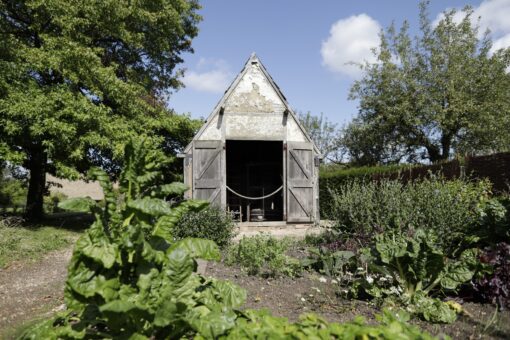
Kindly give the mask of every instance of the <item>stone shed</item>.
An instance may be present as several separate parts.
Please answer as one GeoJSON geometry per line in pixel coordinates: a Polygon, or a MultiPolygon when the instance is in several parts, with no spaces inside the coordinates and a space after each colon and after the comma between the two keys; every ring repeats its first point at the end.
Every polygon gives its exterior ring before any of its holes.
{"type": "Polygon", "coordinates": [[[210,200],[211,204],[223,207],[232,213],[238,221],[253,225],[271,221],[283,223],[309,223],[319,219],[318,177],[320,153],[290,107],[282,93],[256,55],[252,54],[241,71],[230,86],[196,135],[181,156],[184,160],[184,181],[190,188],[186,195],[190,198],[210,200]]]}

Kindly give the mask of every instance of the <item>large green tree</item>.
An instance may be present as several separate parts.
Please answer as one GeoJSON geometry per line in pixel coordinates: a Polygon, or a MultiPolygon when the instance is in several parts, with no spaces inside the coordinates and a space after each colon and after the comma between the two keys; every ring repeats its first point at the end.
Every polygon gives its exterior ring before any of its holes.
{"type": "Polygon", "coordinates": [[[189,120],[172,115],[151,99],[159,100],[172,89],[178,88],[181,71],[176,68],[183,52],[191,51],[191,40],[197,35],[198,3],[193,0],[2,0],[0,4],[0,157],[30,170],[27,203],[27,216],[34,219],[41,216],[46,172],[53,173],[60,177],[76,178],[93,164],[111,166],[122,152],[124,143],[130,136],[144,134],[158,143],[175,135],[175,131],[189,124],[189,120]]]}
{"type": "Polygon", "coordinates": [[[360,80],[355,82],[351,89],[351,99],[360,99],[359,116],[345,131],[345,143],[353,159],[363,164],[394,162],[401,160],[414,161],[428,160],[434,162],[447,159],[457,153],[472,153],[491,152],[508,149],[510,141],[510,78],[508,71],[510,64],[510,49],[493,51],[489,33],[480,34],[479,26],[471,8],[467,7],[460,12],[453,10],[445,11],[439,23],[431,23],[428,18],[426,1],[420,4],[420,33],[413,40],[408,31],[408,24],[404,23],[400,30],[396,30],[393,25],[381,34],[381,44],[375,51],[377,62],[361,66],[365,74],[360,80]]]}

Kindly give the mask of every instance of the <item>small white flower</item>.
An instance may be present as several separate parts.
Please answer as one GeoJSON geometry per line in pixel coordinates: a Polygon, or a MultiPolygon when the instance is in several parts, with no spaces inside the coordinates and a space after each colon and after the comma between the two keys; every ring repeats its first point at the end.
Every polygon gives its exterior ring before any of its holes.
{"type": "Polygon", "coordinates": [[[301,297],[301,301],[304,302],[306,301],[305,298],[301,297]]]}
{"type": "Polygon", "coordinates": [[[390,293],[393,294],[397,295],[401,295],[401,291],[399,291],[399,289],[393,286],[390,289],[390,293]]]}
{"type": "Polygon", "coordinates": [[[382,277],[378,280],[381,282],[385,282],[388,280],[384,277],[382,277]]]}
{"type": "Polygon", "coordinates": [[[358,267],[357,269],[358,271],[362,271],[365,269],[362,267],[358,267]]]}
{"type": "Polygon", "coordinates": [[[325,283],[327,282],[327,279],[323,277],[320,277],[319,280],[320,282],[325,283]]]}
{"type": "Polygon", "coordinates": [[[316,287],[311,287],[311,289],[316,291],[316,292],[320,293],[320,289],[316,287]]]}
{"type": "Polygon", "coordinates": [[[367,276],[366,279],[369,284],[371,284],[375,281],[374,280],[371,276],[367,276]]]}
{"type": "Polygon", "coordinates": [[[331,281],[332,284],[336,284],[339,282],[337,280],[333,279],[331,281]]]}

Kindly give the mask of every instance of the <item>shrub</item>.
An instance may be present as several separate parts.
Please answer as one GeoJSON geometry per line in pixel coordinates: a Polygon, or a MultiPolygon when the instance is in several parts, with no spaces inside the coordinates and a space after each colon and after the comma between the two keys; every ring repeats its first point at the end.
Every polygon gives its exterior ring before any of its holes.
{"type": "Polygon", "coordinates": [[[23,181],[11,178],[7,179],[3,178],[0,178],[0,206],[24,206],[26,201],[27,187],[23,181]]]}
{"type": "Polygon", "coordinates": [[[396,173],[402,170],[410,168],[410,165],[389,165],[381,166],[363,167],[345,168],[334,165],[322,165],[320,169],[319,187],[320,205],[321,217],[331,219],[332,197],[332,190],[335,191],[339,190],[342,186],[353,181],[372,181],[374,176],[396,173]]]}
{"type": "Polygon", "coordinates": [[[174,229],[174,236],[178,239],[182,239],[188,237],[202,238],[212,240],[219,246],[223,248],[229,245],[236,232],[236,226],[232,219],[231,215],[226,212],[222,209],[214,207],[208,207],[207,209],[197,212],[190,212],[184,215],[176,225],[174,229]]]}
{"type": "Polygon", "coordinates": [[[301,271],[301,267],[298,261],[286,255],[285,254],[289,247],[291,241],[287,239],[280,240],[265,234],[260,234],[252,237],[243,237],[238,244],[234,244],[228,249],[226,261],[229,265],[237,264],[250,275],[257,275],[259,274],[273,276],[283,275],[294,276],[299,275],[301,271]]]}
{"type": "Polygon", "coordinates": [[[46,213],[50,214],[52,213],[56,213],[62,211],[62,210],[58,208],[58,204],[66,199],[67,197],[66,195],[60,192],[54,192],[47,196],[44,196],[43,201],[43,208],[45,212],[46,213]]]}
{"type": "Polygon", "coordinates": [[[354,238],[363,241],[370,240],[372,236],[378,233],[394,230],[404,231],[415,228],[424,228],[433,230],[437,234],[440,247],[446,249],[448,254],[457,247],[457,243],[473,230],[478,223],[479,218],[475,208],[480,202],[487,199],[491,187],[489,181],[469,182],[458,180],[447,181],[441,178],[429,178],[421,181],[411,182],[404,184],[397,180],[388,180],[384,179],[379,182],[369,182],[355,181],[343,184],[338,191],[333,192],[333,206],[332,215],[335,221],[334,229],[344,238],[354,238]]]}

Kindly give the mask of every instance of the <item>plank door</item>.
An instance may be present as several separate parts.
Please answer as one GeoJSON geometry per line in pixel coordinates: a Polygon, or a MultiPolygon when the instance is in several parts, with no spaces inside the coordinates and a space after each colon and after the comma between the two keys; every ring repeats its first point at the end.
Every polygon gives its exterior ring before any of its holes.
{"type": "Polygon", "coordinates": [[[313,173],[314,169],[313,156],[313,147],[311,143],[305,142],[287,142],[287,222],[311,222],[313,219],[314,201],[314,188],[313,173]]]}
{"type": "Polygon", "coordinates": [[[193,154],[193,198],[195,199],[208,200],[211,204],[219,207],[222,206],[222,189],[223,177],[224,172],[222,168],[221,158],[223,153],[222,141],[194,141],[193,154]]]}

